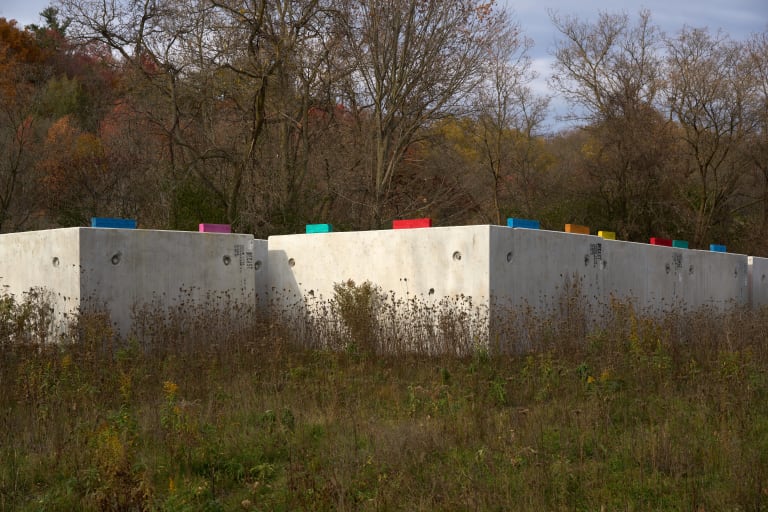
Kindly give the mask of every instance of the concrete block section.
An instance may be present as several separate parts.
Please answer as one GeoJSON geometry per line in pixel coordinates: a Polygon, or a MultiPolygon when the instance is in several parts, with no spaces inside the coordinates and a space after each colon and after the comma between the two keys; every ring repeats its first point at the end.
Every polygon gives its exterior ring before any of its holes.
{"type": "Polygon", "coordinates": [[[23,301],[30,290],[35,289],[43,292],[53,309],[56,330],[66,325],[80,307],[81,293],[80,285],[81,281],[79,239],[81,231],[88,228],[66,228],[60,229],[4,234],[0,234],[0,294],[12,295],[16,301],[23,301]]]}
{"type": "Polygon", "coordinates": [[[489,258],[490,294],[492,305],[502,311],[509,308],[526,308],[537,314],[550,314],[562,302],[574,297],[593,302],[591,298],[601,296],[603,292],[603,273],[605,266],[603,256],[604,239],[590,235],[576,237],[564,232],[527,230],[510,230],[491,226],[489,258]]]}
{"type": "MultiPolygon", "coordinates": [[[[381,319],[376,338],[411,347],[414,343],[427,344],[429,350],[435,349],[447,333],[461,331],[464,335],[450,335],[468,344],[487,339],[487,313],[489,282],[488,265],[489,226],[469,226],[465,227],[439,227],[426,230],[412,229],[329,233],[322,236],[302,234],[269,237],[269,272],[271,287],[270,303],[277,313],[297,321],[298,328],[311,324],[303,321],[306,315],[319,320],[316,325],[330,327],[346,325],[334,312],[335,286],[352,281],[357,287],[368,281],[378,289],[381,319]]],[[[313,333],[302,333],[309,341],[313,333]]],[[[498,227],[511,233],[518,230],[498,227]]],[[[328,337],[320,337],[319,342],[327,342],[328,337]]]]}
{"type": "Polygon", "coordinates": [[[755,309],[763,308],[768,306],[768,258],[756,257],[750,256],[748,259],[748,266],[749,300],[750,306],[755,309]]]}
{"type": "Polygon", "coordinates": [[[273,292],[272,301],[284,305],[315,299],[332,299],[334,285],[351,280],[358,284],[368,281],[380,287],[383,292],[404,299],[414,296],[427,301],[462,295],[480,300],[488,299],[488,226],[468,226],[464,227],[443,227],[426,230],[391,230],[329,233],[321,237],[302,234],[273,236],[269,238],[269,279],[273,292]]]}
{"type": "Polygon", "coordinates": [[[568,233],[494,226],[437,227],[427,231],[413,230],[331,233],[326,236],[292,235],[269,237],[269,272],[272,289],[271,304],[280,309],[313,314],[327,312],[334,297],[334,285],[351,280],[358,284],[368,281],[379,287],[394,303],[406,306],[416,301],[429,307],[419,310],[433,315],[433,325],[440,324],[440,304],[461,304],[471,315],[465,318],[481,319],[486,314],[485,327],[474,331],[478,338],[502,349],[513,339],[507,336],[510,319],[523,315],[546,316],[577,308],[589,318],[599,321],[601,308],[609,307],[612,299],[629,300],[643,311],[653,313],[709,307],[720,310],[747,304],[747,260],[743,255],[694,251],[612,240],[590,235],[574,236],[568,233]]]}
{"type": "Polygon", "coordinates": [[[747,279],[746,256],[738,255],[714,254],[710,252],[618,241],[606,241],[605,250],[608,271],[605,275],[605,290],[619,297],[630,298],[639,309],[653,313],[675,310],[693,310],[706,307],[724,310],[734,306],[742,306],[747,304],[747,279]]]}
{"type": "Polygon", "coordinates": [[[204,305],[207,309],[232,306],[250,308],[264,301],[267,274],[265,264],[267,255],[266,241],[257,241],[249,234],[227,234],[142,230],[129,231],[117,230],[86,230],[80,233],[81,286],[82,302],[87,307],[107,307],[120,334],[127,334],[131,325],[131,312],[134,307],[150,306],[162,309],[184,308],[189,311],[204,305]]]}
{"type": "Polygon", "coordinates": [[[235,306],[253,310],[264,298],[267,289],[266,270],[267,249],[265,240],[254,240],[253,235],[204,234],[193,232],[78,228],[0,235],[0,284],[13,294],[20,294],[34,286],[43,286],[54,295],[57,317],[61,319],[76,311],[107,310],[119,335],[130,333],[133,309],[147,307],[160,310],[188,308],[190,312],[198,305],[217,306],[235,306]]]}

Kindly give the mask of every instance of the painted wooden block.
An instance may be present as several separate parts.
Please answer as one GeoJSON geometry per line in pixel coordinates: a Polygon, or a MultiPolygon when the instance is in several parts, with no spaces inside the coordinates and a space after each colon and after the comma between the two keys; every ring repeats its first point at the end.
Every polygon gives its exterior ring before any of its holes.
{"type": "Polygon", "coordinates": [[[597,235],[604,239],[612,240],[616,240],[616,236],[615,232],[609,231],[604,231],[600,230],[597,235]]]}
{"type": "Polygon", "coordinates": [[[653,245],[672,247],[672,240],[670,239],[661,238],[657,237],[653,237],[651,238],[650,239],[650,244],[653,245]]]}
{"type": "Polygon", "coordinates": [[[672,247],[679,248],[683,248],[688,249],[689,245],[688,241],[682,240],[673,240],[672,243],[672,247]]]}
{"type": "Polygon", "coordinates": [[[565,232],[578,234],[582,234],[589,235],[590,231],[589,227],[575,224],[565,224],[565,232]]]}
{"type": "Polygon", "coordinates": [[[726,247],[725,245],[715,244],[710,244],[710,251],[719,252],[728,252],[726,251],[726,247]]]}
{"type": "Polygon", "coordinates": [[[536,229],[540,229],[540,222],[537,220],[526,219],[514,218],[507,218],[507,226],[513,228],[536,229]]]}
{"type": "Polygon", "coordinates": [[[431,218],[419,218],[417,219],[409,219],[393,220],[392,228],[395,229],[426,228],[433,226],[431,218]]]}
{"type": "Polygon", "coordinates": [[[199,232],[216,233],[231,233],[231,225],[227,224],[219,224],[203,223],[199,223],[199,232]]]}
{"type": "Polygon", "coordinates": [[[137,223],[135,219],[107,218],[91,217],[91,227],[98,228],[108,228],[131,229],[136,229],[137,223]]]}
{"type": "Polygon", "coordinates": [[[306,224],[306,234],[325,233],[329,233],[333,231],[331,224],[306,224]]]}

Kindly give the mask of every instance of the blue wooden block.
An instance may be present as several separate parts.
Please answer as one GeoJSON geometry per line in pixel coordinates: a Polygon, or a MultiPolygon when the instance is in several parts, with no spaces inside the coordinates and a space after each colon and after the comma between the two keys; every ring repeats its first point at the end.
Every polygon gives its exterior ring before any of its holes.
{"type": "Polygon", "coordinates": [[[710,251],[719,252],[727,252],[726,250],[726,246],[724,245],[714,244],[710,244],[710,251]]]}
{"type": "Polygon", "coordinates": [[[331,224],[306,224],[306,234],[323,233],[329,233],[333,231],[331,224]]]}
{"type": "Polygon", "coordinates": [[[689,245],[688,241],[682,240],[673,240],[672,245],[672,247],[679,248],[683,248],[688,249],[689,245]]]}
{"type": "Polygon", "coordinates": [[[136,229],[137,225],[136,220],[132,219],[108,218],[103,218],[93,217],[91,220],[91,227],[98,228],[109,228],[132,229],[136,229]]]}
{"type": "Polygon", "coordinates": [[[540,229],[540,224],[538,220],[534,220],[514,218],[507,218],[507,226],[510,227],[515,228],[536,229],[540,229]]]}

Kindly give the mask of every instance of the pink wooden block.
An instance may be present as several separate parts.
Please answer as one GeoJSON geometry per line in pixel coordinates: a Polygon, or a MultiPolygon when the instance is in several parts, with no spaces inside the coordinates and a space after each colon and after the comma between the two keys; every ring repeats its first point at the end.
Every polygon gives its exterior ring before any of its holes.
{"type": "Polygon", "coordinates": [[[199,223],[199,232],[216,233],[231,233],[231,225],[227,224],[219,224],[199,223]]]}

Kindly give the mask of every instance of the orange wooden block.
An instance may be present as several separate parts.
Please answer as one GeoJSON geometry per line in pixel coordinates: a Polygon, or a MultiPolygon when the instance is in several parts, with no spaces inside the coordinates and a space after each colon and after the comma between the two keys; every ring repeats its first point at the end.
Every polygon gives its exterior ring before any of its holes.
{"type": "Polygon", "coordinates": [[[575,224],[565,224],[565,231],[569,233],[582,234],[589,235],[590,233],[589,227],[575,224]]]}

